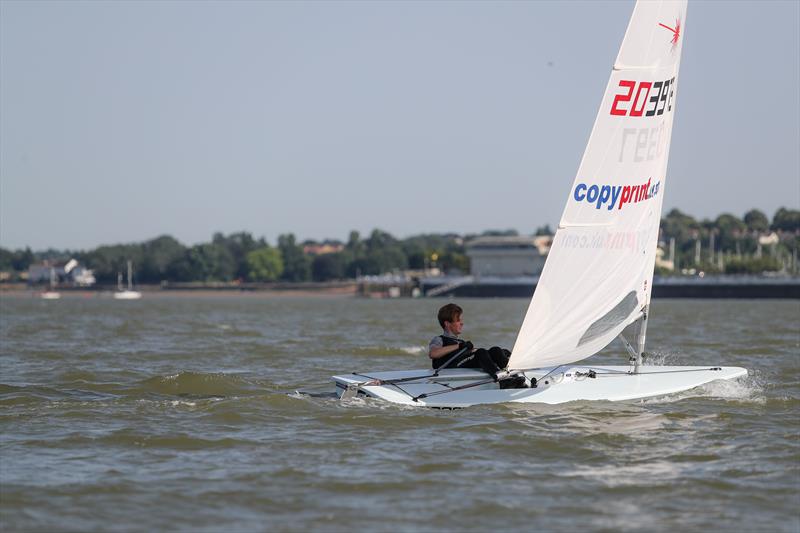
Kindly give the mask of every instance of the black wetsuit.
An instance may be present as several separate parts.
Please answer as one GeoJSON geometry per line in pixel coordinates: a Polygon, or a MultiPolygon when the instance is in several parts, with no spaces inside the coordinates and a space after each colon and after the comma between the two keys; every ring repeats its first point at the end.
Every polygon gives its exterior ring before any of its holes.
{"type": "MultiPolygon", "coordinates": [[[[447,368],[474,368],[481,369],[485,372],[493,376],[502,369],[507,366],[509,358],[509,352],[500,348],[495,346],[487,350],[483,348],[478,349],[471,353],[463,353],[455,357],[447,366],[447,368]]],[[[437,369],[449,361],[457,351],[436,359],[432,360],[433,369],[437,369]]],[[[444,335],[440,335],[444,346],[449,346],[458,344],[463,341],[444,335]]]]}

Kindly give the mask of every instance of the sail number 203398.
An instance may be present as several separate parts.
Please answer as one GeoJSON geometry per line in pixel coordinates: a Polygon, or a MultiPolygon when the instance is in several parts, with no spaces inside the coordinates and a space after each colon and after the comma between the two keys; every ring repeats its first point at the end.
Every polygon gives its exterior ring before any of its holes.
{"type": "Polygon", "coordinates": [[[619,86],[624,92],[615,95],[610,111],[611,115],[632,117],[662,115],[666,110],[671,112],[675,78],[668,80],[652,82],[648,81],[619,80],[619,86]]]}

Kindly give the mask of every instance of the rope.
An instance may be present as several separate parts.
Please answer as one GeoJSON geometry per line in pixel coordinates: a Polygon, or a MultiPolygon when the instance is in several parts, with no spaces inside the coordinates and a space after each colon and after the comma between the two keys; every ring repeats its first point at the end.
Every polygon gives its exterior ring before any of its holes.
{"type": "Polygon", "coordinates": [[[616,377],[636,375],[659,374],[679,373],[692,372],[715,371],[720,371],[723,369],[720,367],[712,367],[710,368],[706,368],[690,369],[666,371],[642,372],[637,373],[639,374],[628,372],[622,372],[616,373],[606,372],[596,373],[596,376],[612,377],[616,377]]]}
{"type": "MultiPolygon", "coordinates": [[[[435,370],[433,374],[429,374],[389,380],[381,380],[368,375],[353,372],[352,375],[363,377],[368,379],[368,380],[377,382],[376,385],[396,385],[397,383],[401,383],[423,379],[430,379],[439,377],[439,372],[444,369],[453,361],[465,351],[467,347],[465,347],[456,351],[454,355],[441,366],[435,370]]],[[[366,385],[366,383],[362,383],[357,385],[359,386],[366,385]]]]}
{"type": "Polygon", "coordinates": [[[496,382],[493,378],[491,379],[483,380],[476,382],[449,389],[449,390],[436,391],[429,393],[424,393],[412,398],[414,402],[428,397],[447,393],[461,390],[481,385],[496,382]]]}

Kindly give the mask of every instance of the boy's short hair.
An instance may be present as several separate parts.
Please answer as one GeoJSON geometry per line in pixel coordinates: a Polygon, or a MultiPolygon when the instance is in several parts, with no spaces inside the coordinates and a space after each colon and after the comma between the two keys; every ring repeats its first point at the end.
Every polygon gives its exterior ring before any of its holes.
{"type": "Polygon", "coordinates": [[[444,328],[445,326],[445,322],[454,322],[464,313],[461,307],[453,303],[449,303],[439,309],[438,314],[438,320],[441,327],[444,328]]]}

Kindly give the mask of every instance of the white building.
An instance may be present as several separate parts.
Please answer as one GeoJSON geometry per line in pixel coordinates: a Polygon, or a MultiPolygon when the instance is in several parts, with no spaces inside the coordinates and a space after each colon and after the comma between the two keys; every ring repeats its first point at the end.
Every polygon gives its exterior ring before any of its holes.
{"type": "Polygon", "coordinates": [[[87,269],[79,264],[74,258],[63,265],[59,265],[45,261],[44,263],[30,266],[28,272],[28,282],[32,284],[50,282],[52,270],[56,283],[66,282],[74,286],[87,287],[94,285],[96,281],[92,270],[87,269]]]}
{"type": "Polygon", "coordinates": [[[470,260],[470,272],[472,276],[500,277],[539,276],[543,268],[546,256],[552,243],[553,236],[526,237],[522,236],[505,236],[501,237],[477,237],[466,244],[466,253],[470,260]]]}

